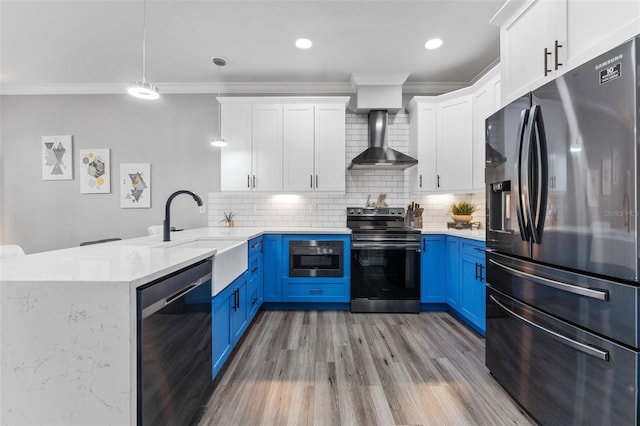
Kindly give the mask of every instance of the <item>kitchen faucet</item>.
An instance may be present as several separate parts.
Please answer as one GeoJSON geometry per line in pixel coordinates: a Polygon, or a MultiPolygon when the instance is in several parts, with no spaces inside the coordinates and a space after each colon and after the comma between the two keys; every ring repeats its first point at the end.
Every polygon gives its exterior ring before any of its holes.
{"type": "Polygon", "coordinates": [[[180,190],[171,194],[167,200],[165,210],[165,218],[163,222],[163,241],[165,242],[170,241],[170,206],[173,199],[177,196],[181,194],[188,194],[192,196],[198,206],[203,206],[203,202],[199,196],[192,192],[187,190],[180,190]]]}

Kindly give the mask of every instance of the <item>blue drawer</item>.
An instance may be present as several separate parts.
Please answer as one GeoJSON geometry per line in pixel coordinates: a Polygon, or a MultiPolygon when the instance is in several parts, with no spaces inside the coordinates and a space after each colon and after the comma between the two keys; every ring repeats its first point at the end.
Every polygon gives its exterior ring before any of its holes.
{"type": "Polygon", "coordinates": [[[290,280],[285,279],[283,283],[283,289],[284,301],[291,302],[349,302],[349,288],[346,281],[336,282],[314,282],[290,280]]]}

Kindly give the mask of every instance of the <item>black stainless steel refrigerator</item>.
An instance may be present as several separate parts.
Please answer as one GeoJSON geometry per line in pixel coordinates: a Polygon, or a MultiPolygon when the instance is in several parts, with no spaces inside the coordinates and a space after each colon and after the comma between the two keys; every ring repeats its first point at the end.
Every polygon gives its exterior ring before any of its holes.
{"type": "Polygon", "coordinates": [[[638,425],[639,331],[638,222],[640,87],[640,36],[563,75],[510,104],[486,120],[487,248],[486,364],[494,377],[536,420],[545,425],[595,424],[638,425]]]}

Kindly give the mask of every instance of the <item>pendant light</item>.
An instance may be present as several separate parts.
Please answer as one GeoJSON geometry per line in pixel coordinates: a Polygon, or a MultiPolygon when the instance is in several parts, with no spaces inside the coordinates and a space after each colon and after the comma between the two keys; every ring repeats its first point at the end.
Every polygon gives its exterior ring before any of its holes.
{"type": "MultiPolygon", "coordinates": [[[[221,138],[221,103],[219,103],[218,108],[218,136],[210,141],[210,144],[215,147],[224,147],[228,145],[225,139],[221,138]]],[[[217,67],[218,65],[219,75],[221,75],[221,68],[227,64],[227,59],[220,57],[214,57],[212,60],[217,67]]],[[[218,88],[218,98],[220,98],[220,87],[222,83],[222,79],[219,79],[218,88]]]]}
{"type": "Polygon", "coordinates": [[[142,81],[133,83],[129,85],[128,92],[131,95],[137,98],[148,100],[154,100],[160,97],[159,91],[157,87],[150,83],[146,82],[146,5],[146,0],[143,0],[143,30],[142,53],[142,81]]]}

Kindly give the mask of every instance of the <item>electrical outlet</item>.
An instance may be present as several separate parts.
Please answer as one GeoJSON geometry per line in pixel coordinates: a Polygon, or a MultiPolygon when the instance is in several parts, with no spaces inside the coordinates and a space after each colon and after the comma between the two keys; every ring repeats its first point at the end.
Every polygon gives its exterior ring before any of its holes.
{"type": "Polygon", "coordinates": [[[199,213],[201,214],[205,214],[206,212],[206,208],[203,204],[203,206],[199,206],[199,213]]]}

